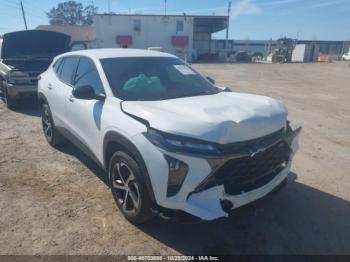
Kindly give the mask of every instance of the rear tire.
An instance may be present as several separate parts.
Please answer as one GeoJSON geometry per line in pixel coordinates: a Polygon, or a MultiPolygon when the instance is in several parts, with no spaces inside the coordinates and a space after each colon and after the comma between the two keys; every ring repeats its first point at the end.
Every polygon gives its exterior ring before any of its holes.
{"type": "Polygon", "coordinates": [[[110,185],[111,191],[117,206],[127,220],[136,225],[144,223],[148,221],[152,218],[153,214],[151,210],[152,204],[141,169],[137,163],[128,153],[122,151],[118,151],[113,154],[109,163],[108,174],[109,172],[110,185]]]}
{"type": "Polygon", "coordinates": [[[53,121],[51,112],[48,104],[44,103],[43,105],[42,103],[42,125],[44,134],[47,141],[51,146],[55,147],[61,144],[65,141],[64,137],[58,132],[55,126],[53,121]]]}

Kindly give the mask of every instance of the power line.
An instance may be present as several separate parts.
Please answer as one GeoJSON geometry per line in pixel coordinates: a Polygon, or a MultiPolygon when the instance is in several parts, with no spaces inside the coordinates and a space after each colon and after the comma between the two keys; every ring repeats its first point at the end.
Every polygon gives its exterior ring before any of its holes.
{"type": "Polygon", "coordinates": [[[11,8],[19,9],[19,6],[15,6],[7,2],[5,2],[0,5],[5,5],[6,7],[11,8]]]}
{"type": "Polygon", "coordinates": [[[17,4],[10,0],[6,0],[8,1],[4,0],[3,0],[1,0],[6,2],[5,3],[9,5],[16,6],[17,8],[17,4]]]}
{"type": "Polygon", "coordinates": [[[23,0],[23,2],[27,4],[26,5],[26,9],[28,9],[28,8],[34,11],[38,11],[41,12],[39,11],[45,12],[45,13],[49,11],[50,10],[44,10],[38,3],[33,1],[28,1],[31,3],[26,3],[27,2],[27,0],[25,1],[23,0]]]}

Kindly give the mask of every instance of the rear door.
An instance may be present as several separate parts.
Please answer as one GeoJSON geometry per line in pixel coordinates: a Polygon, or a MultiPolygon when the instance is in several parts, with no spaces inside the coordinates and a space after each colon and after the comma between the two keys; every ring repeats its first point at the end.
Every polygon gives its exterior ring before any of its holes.
{"type": "Polygon", "coordinates": [[[72,97],[73,83],[73,79],[79,59],[79,57],[75,56],[68,56],[64,57],[60,65],[57,65],[56,72],[56,76],[51,79],[48,84],[49,102],[50,107],[56,126],[67,128],[68,122],[66,110],[66,101],[72,97]]]}
{"type": "MultiPolygon", "coordinates": [[[[89,149],[90,153],[97,150],[92,150],[98,148],[99,148],[100,142],[101,120],[103,111],[104,101],[94,100],[96,99],[88,100],[73,98],[66,100],[67,119],[69,123],[70,131],[89,149]]],[[[89,85],[93,87],[96,94],[105,93],[99,74],[93,61],[89,58],[85,57],[81,57],[76,72],[74,82],[74,86],[80,86],[89,85]]]]}

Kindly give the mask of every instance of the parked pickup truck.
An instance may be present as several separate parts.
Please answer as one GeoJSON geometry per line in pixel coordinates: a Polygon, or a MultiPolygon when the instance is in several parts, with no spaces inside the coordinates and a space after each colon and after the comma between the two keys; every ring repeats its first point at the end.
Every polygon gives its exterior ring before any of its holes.
{"type": "Polygon", "coordinates": [[[28,30],[26,31],[21,31],[5,34],[2,40],[0,64],[0,89],[3,94],[3,98],[8,108],[15,108],[18,104],[19,98],[30,95],[37,95],[37,88],[38,76],[48,68],[54,57],[62,53],[69,51],[71,37],[64,34],[55,32],[38,30],[28,30]]]}

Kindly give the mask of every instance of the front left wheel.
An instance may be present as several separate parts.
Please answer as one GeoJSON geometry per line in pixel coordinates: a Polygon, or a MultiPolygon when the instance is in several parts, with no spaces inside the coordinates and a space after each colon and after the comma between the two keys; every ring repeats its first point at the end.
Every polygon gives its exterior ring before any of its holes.
{"type": "Polygon", "coordinates": [[[127,153],[119,150],[112,155],[109,165],[109,170],[110,184],[113,196],[115,200],[116,204],[127,220],[134,224],[141,224],[146,222],[151,219],[153,215],[151,209],[152,203],[150,199],[141,169],[135,160],[127,153]]]}
{"type": "Polygon", "coordinates": [[[2,87],[3,91],[3,95],[4,101],[5,102],[8,109],[14,109],[18,107],[18,98],[14,97],[12,97],[12,96],[8,94],[8,91],[4,83],[4,82],[2,83],[3,89],[2,87]]]}
{"type": "Polygon", "coordinates": [[[57,130],[52,119],[50,108],[48,104],[44,103],[43,105],[42,103],[42,126],[45,137],[47,141],[50,145],[54,147],[58,145],[63,143],[65,140],[63,137],[57,130]]]}

